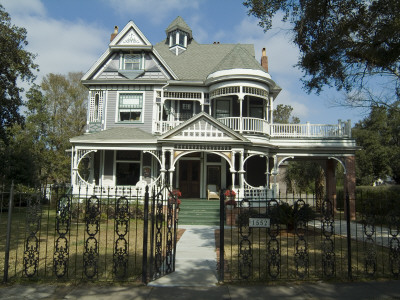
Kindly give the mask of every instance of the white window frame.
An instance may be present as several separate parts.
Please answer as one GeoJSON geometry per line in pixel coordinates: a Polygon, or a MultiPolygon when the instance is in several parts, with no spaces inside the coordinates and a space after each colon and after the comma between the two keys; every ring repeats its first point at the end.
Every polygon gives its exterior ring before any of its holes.
{"type": "Polygon", "coordinates": [[[120,69],[123,70],[134,71],[139,70],[143,70],[144,68],[144,53],[125,53],[120,56],[120,69]],[[136,56],[136,59],[139,59],[139,64],[138,62],[139,67],[136,69],[128,69],[126,68],[126,64],[128,59],[134,59],[136,56]]]}
{"type": "Polygon", "coordinates": [[[134,92],[122,91],[117,93],[116,106],[116,111],[115,122],[118,123],[125,123],[123,124],[129,123],[133,123],[137,124],[140,123],[144,123],[145,100],[145,93],[143,92],[134,92]],[[140,119],[138,120],[121,121],[120,118],[120,99],[121,95],[127,95],[129,94],[136,95],[140,95],[141,97],[141,108],[122,108],[124,109],[134,111],[141,111],[140,119]]]}
{"type": "Polygon", "coordinates": [[[140,160],[117,160],[117,151],[121,151],[128,150],[128,149],[121,149],[119,150],[114,150],[114,155],[113,174],[113,181],[115,186],[117,186],[117,164],[120,163],[133,163],[138,164],[140,165],[139,170],[139,178],[138,182],[142,180],[143,179],[142,175],[143,169],[143,151],[137,150],[131,150],[130,148],[129,151],[140,151],[140,160]]]}

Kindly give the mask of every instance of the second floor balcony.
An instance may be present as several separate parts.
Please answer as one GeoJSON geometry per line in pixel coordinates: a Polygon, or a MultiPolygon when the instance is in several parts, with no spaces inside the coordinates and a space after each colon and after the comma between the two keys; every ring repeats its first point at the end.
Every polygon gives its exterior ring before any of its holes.
{"type": "MultiPolygon", "coordinates": [[[[287,138],[351,138],[351,120],[343,121],[339,120],[337,124],[311,124],[308,122],[304,124],[283,124],[275,123],[271,124],[263,119],[248,117],[224,117],[216,119],[231,129],[240,133],[246,134],[263,135],[270,137],[287,138]]],[[[155,132],[161,134],[162,134],[170,130],[184,122],[185,121],[157,121],[155,124],[155,132]]]]}

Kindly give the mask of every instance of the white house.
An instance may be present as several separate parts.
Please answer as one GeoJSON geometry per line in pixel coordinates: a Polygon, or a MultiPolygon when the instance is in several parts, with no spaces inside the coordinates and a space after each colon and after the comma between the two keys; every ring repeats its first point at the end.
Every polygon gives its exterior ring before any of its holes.
{"type": "Polygon", "coordinates": [[[321,124],[277,124],[273,122],[274,103],[281,90],[268,73],[268,61],[263,48],[260,64],[255,58],[254,44],[198,44],[190,27],[178,16],[165,31],[165,40],[152,45],[139,28],[131,20],[119,33],[116,27],[106,51],[82,78],[82,83],[89,89],[89,101],[86,134],[72,138],[72,182],[75,187],[83,185],[95,193],[100,192],[100,188],[110,188],[117,192],[122,188],[135,186],[141,189],[145,184],[152,185],[167,182],[182,192],[182,197],[207,198],[207,185],[215,185],[222,189],[232,187],[247,194],[273,190],[280,164],[289,159],[316,159],[326,163],[328,195],[334,193],[332,185],[335,166],[338,162],[345,166],[348,182],[354,181],[354,153],[357,146],[352,138],[350,120],[331,125],[321,124]],[[84,172],[83,166],[89,166],[89,172],[84,172]]]}

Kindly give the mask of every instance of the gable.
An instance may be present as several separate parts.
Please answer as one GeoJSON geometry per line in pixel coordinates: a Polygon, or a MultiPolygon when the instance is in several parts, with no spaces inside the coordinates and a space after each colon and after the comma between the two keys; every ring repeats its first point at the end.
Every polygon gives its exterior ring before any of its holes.
{"type": "Polygon", "coordinates": [[[130,21],[124,28],[121,32],[118,33],[115,37],[110,43],[110,47],[117,46],[151,46],[151,43],[149,41],[140,30],[134,23],[133,21],[130,21]]]}
{"type": "Polygon", "coordinates": [[[241,135],[235,132],[207,114],[202,112],[166,133],[160,137],[159,141],[180,141],[185,140],[193,142],[201,142],[205,141],[210,142],[210,141],[228,143],[247,143],[250,141],[241,135]]]}

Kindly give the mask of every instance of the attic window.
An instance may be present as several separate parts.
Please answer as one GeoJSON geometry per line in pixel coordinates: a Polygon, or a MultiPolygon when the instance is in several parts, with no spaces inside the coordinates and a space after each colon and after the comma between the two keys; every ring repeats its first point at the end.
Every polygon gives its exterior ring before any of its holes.
{"type": "Polygon", "coordinates": [[[123,57],[123,61],[122,65],[124,70],[139,70],[143,69],[142,66],[142,55],[140,54],[125,54],[123,57]]]}

